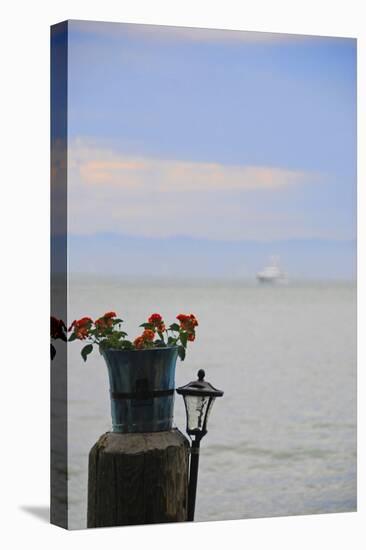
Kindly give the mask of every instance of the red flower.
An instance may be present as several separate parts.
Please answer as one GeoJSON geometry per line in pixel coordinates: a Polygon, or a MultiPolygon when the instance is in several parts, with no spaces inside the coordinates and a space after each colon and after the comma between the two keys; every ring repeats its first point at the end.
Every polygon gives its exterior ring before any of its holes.
{"type": "Polygon", "coordinates": [[[113,317],[116,317],[116,313],[112,311],[106,313],[101,317],[94,322],[96,326],[100,331],[104,330],[113,326],[113,317]]]}
{"type": "Polygon", "coordinates": [[[87,338],[88,334],[88,329],[86,328],[81,328],[76,330],[75,331],[75,335],[77,339],[83,340],[87,338]]]}
{"type": "Polygon", "coordinates": [[[101,317],[95,321],[95,325],[100,331],[105,329],[108,328],[112,324],[110,320],[103,317],[101,317]]]}
{"type": "Polygon", "coordinates": [[[155,330],[159,332],[164,332],[165,330],[165,324],[161,315],[157,313],[153,313],[148,319],[148,323],[152,324],[155,330]]]}
{"type": "Polygon", "coordinates": [[[142,337],[144,340],[145,341],[153,341],[155,336],[155,334],[153,330],[149,329],[145,329],[142,335],[142,337]]]}
{"type": "Polygon", "coordinates": [[[115,312],[111,311],[112,312],[108,312],[103,315],[103,317],[109,319],[117,316],[115,312]]]}
{"type": "Polygon", "coordinates": [[[73,328],[81,328],[85,327],[90,328],[90,327],[92,323],[92,319],[89,317],[84,317],[79,320],[74,320],[70,328],[69,327],[69,331],[73,328]]]}
{"type": "Polygon", "coordinates": [[[92,320],[90,317],[84,317],[78,321],[78,326],[81,328],[90,328],[91,325],[93,321],[92,320]]]}
{"type": "Polygon", "coordinates": [[[180,322],[180,323],[182,330],[184,330],[188,332],[194,331],[194,327],[198,326],[198,322],[196,318],[193,314],[185,315],[187,314],[181,314],[177,316],[177,318],[180,322]]]}
{"type": "Polygon", "coordinates": [[[194,342],[195,338],[195,327],[199,326],[198,325],[198,322],[196,318],[193,314],[185,315],[187,314],[181,314],[177,316],[177,318],[180,322],[180,329],[186,333],[187,333],[188,341],[194,342]]]}
{"type": "Polygon", "coordinates": [[[136,349],[140,349],[144,348],[145,344],[145,338],[144,340],[143,336],[139,336],[134,340],[134,344],[136,348],[136,349]]]}
{"type": "Polygon", "coordinates": [[[194,326],[194,327],[198,326],[198,322],[196,318],[193,314],[190,314],[190,317],[194,326]]]}
{"type": "Polygon", "coordinates": [[[162,317],[161,315],[157,313],[154,313],[148,318],[148,322],[153,324],[156,323],[160,323],[162,321],[162,317]]]}
{"type": "Polygon", "coordinates": [[[89,317],[84,317],[78,320],[74,320],[69,329],[70,332],[73,328],[74,330],[75,337],[82,340],[86,338],[88,334],[93,322],[91,318],[89,317]]]}
{"type": "Polygon", "coordinates": [[[145,347],[148,343],[153,341],[155,336],[155,332],[153,330],[149,329],[145,329],[142,334],[142,335],[138,336],[134,341],[134,344],[137,349],[141,349],[145,347]]]}

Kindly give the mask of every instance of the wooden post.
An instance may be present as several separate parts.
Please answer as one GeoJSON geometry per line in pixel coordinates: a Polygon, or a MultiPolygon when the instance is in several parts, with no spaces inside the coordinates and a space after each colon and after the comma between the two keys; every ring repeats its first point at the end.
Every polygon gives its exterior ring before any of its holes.
{"type": "Polygon", "coordinates": [[[88,514],[87,527],[99,527],[187,521],[189,446],[187,438],[177,429],[165,432],[124,434],[111,432],[104,434],[92,448],[89,455],[88,506],[88,514]]]}

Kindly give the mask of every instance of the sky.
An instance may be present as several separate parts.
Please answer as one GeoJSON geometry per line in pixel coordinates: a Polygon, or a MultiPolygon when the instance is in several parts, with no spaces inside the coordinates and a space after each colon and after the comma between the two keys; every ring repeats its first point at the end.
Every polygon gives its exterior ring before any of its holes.
{"type": "Polygon", "coordinates": [[[185,237],[218,241],[264,241],[302,239],[346,241],[356,239],[356,43],[355,39],[78,21],[70,21],[68,38],[68,224],[71,235],[115,234],[152,238],[185,237]]]}

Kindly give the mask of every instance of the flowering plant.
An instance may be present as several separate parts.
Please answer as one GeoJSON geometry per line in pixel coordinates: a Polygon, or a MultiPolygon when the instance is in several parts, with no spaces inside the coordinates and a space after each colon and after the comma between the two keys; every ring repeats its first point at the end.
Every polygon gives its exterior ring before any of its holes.
{"type": "MultiPolygon", "coordinates": [[[[67,330],[65,324],[62,320],[55,317],[51,315],[50,322],[51,340],[61,339],[66,342],[67,340],[66,332],[67,330]]],[[[56,354],[56,349],[52,343],[50,345],[51,359],[52,361],[56,354]]]]}
{"type": "Polygon", "coordinates": [[[192,314],[181,314],[177,316],[178,323],[174,323],[167,327],[161,315],[157,313],[153,313],[146,322],[139,325],[144,329],[141,335],[137,336],[133,341],[126,339],[127,333],[122,330],[122,326],[123,320],[117,317],[116,313],[112,311],[106,313],[102,316],[94,321],[89,317],[85,317],[74,321],[68,329],[71,334],[68,341],[72,341],[77,339],[89,342],[80,351],[85,362],[87,357],[93,350],[94,345],[98,345],[100,350],[107,349],[120,349],[139,350],[152,348],[169,347],[178,346],[178,354],[183,361],[186,353],[187,343],[195,341],[195,330],[198,325],[196,317],[192,314]]]}

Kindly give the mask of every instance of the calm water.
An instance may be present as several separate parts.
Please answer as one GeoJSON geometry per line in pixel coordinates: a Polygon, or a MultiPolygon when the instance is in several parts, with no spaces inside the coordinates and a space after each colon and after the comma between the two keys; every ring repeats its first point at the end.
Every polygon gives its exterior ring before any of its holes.
{"type": "MultiPolygon", "coordinates": [[[[70,320],[86,315],[97,316],[108,310],[114,310],[124,319],[127,332],[133,337],[138,334],[138,326],[151,312],[160,312],[169,323],[181,312],[194,312],[200,323],[196,342],[191,345],[185,363],[178,360],[176,384],[181,385],[195,378],[198,369],[204,367],[208,381],[226,392],[224,397],[216,401],[210,420],[209,432],[202,442],[196,512],[196,521],[349,511],[356,510],[356,287],[350,284],[291,284],[285,287],[265,288],[251,284],[225,283],[155,283],[147,284],[97,279],[85,279],[73,278],[70,287],[70,320]]],[[[69,528],[86,528],[87,476],[88,452],[100,435],[110,429],[110,420],[107,372],[102,358],[95,352],[84,365],[79,353],[81,346],[77,343],[69,347],[69,528]]],[[[183,432],[185,424],[184,406],[180,397],[176,396],[175,423],[183,432]]]]}

